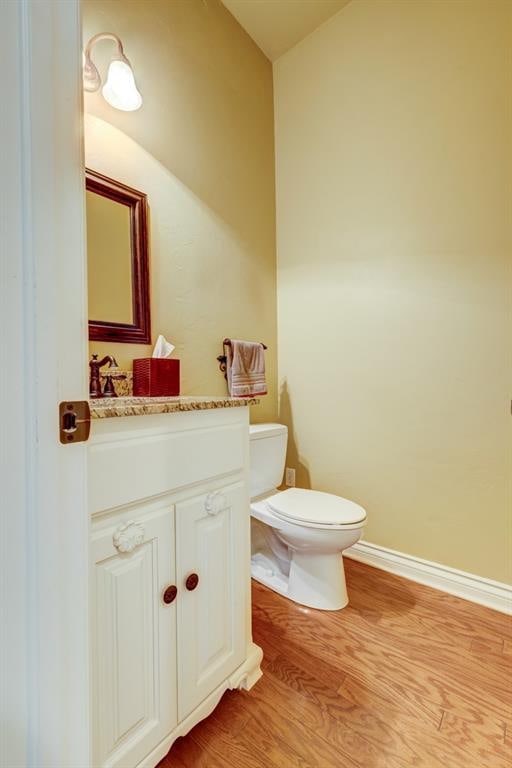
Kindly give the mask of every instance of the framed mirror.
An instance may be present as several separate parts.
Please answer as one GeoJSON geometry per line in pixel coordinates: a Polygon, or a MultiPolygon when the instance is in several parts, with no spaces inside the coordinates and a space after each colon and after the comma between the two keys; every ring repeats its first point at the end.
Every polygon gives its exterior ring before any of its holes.
{"type": "Polygon", "coordinates": [[[90,169],[86,169],[86,200],[89,336],[91,340],[147,344],[151,343],[150,318],[147,209],[147,198],[145,194],[90,169]]]}

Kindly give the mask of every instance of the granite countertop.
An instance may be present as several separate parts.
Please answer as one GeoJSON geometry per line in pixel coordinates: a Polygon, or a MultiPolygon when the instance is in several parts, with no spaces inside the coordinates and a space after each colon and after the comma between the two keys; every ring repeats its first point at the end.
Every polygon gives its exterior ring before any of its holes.
{"type": "Polygon", "coordinates": [[[180,396],[176,397],[125,397],[93,399],[89,401],[91,418],[96,419],[169,413],[223,408],[242,407],[257,405],[260,401],[256,398],[233,398],[226,396],[180,396]]]}

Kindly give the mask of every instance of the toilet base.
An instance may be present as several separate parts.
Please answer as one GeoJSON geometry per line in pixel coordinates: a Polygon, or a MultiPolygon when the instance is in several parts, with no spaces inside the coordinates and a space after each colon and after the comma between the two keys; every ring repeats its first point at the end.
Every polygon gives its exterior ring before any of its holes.
{"type": "Polygon", "coordinates": [[[293,552],[290,562],[289,576],[282,572],[274,558],[260,552],[255,552],[251,559],[251,572],[252,578],[280,594],[304,606],[322,610],[340,610],[348,604],[348,597],[341,553],[316,555],[293,552]]]}
{"type": "Polygon", "coordinates": [[[251,558],[251,576],[252,578],[282,595],[287,596],[288,586],[288,577],[281,572],[275,565],[271,559],[260,553],[258,553],[251,558]]]}

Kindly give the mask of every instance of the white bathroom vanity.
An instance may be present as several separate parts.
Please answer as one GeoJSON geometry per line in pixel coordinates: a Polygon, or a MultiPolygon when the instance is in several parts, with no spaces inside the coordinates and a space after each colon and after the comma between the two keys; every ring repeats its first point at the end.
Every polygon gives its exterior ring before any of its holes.
{"type": "Polygon", "coordinates": [[[95,768],[153,768],[176,740],[212,711],[226,689],[249,688],[260,678],[261,649],[252,643],[250,609],[249,412],[248,403],[224,398],[175,398],[167,400],[130,398],[91,402],[93,420],[89,448],[89,504],[91,523],[92,756],[95,768]]]}

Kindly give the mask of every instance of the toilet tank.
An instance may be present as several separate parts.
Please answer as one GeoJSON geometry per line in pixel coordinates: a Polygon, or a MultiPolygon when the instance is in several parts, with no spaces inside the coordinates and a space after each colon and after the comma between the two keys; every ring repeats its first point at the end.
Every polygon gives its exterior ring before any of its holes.
{"type": "Polygon", "coordinates": [[[285,465],[288,431],[286,426],[278,424],[259,424],[250,426],[250,494],[252,499],[271,491],[281,484],[285,465]]]}

